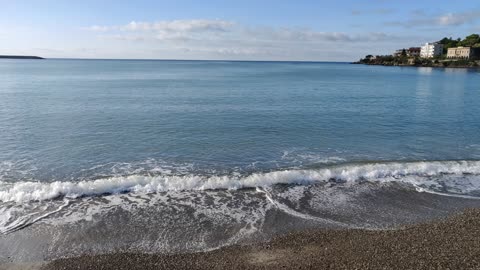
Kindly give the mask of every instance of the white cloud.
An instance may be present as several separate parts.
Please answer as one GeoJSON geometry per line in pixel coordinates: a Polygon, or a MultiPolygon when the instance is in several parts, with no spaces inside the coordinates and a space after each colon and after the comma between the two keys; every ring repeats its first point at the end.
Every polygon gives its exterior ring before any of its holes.
{"type": "Polygon", "coordinates": [[[418,27],[422,27],[426,26],[429,27],[436,26],[440,27],[449,26],[457,26],[474,23],[480,19],[480,10],[475,10],[464,12],[453,13],[449,13],[438,15],[427,15],[424,11],[416,10],[412,13],[412,17],[404,21],[396,21],[384,23],[387,25],[396,26],[402,26],[408,28],[418,27]]]}
{"type": "Polygon", "coordinates": [[[104,26],[94,25],[83,29],[98,32],[116,31],[147,32],[191,32],[204,31],[208,32],[213,31],[226,31],[235,24],[229,21],[219,20],[194,19],[192,20],[179,20],[165,21],[149,22],[133,21],[125,25],[109,26],[104,26]]]}
{"type": "Polygon", "coordinates": [[[213,20],[197,19],[195,20],[184,20],[162,21],[150,23],[151,22],[137,22],[133,21],[128,24],[124,26],[120,27],[120,29],[131,31],[148,31],[171,32],[185,32],[208,31],[227,31],[234,23],[228,21],[218,20],[213,20]]]}
{"type": "Polygon", "coordinates": [[[475,21],[479,19],[480,19],[480,11],[468,11],[470,12],[456,13],[449,13],[438,17],[436,20],[439,25],[450,26],[456,26],[474,22],[475,21]]]}
{"type": "Polygon", "coordinates": [[[397,37],[380,32],[375,32],[359,34],[350,34],[342,32],[328,32],[316,31],[306,28],[297,28],[251,27],[237,24],[231,21],[198,19],[196,20],[181,20],[150,22],[139,22],[133,21],[125,25],[111,26],[100,26],[96,25],[86,28],[92,31],[104,33],[102,37],[109,37],[122,40],[138,40],[183,41],[205,41],[216,42],[241,40],[255,42],[274,42],[303,43],[308,42],[312,43],[325,42],[359,42],[391,40],[397,37]]]}
{"type": "Polygon", "coordinates": [[[133,21],[123,25],[92,26],[85,29],[95,32],[103,39],[102,44],[108,44],[110,39],[116,47],[131,51],[136,55],[150,52],[160,58],[170,57],[196,59],[200,58],[207,59],[282,60],[355,60],[368,53],[382,53],[377,49],[372,51],[372,43],[384,48],[386,53],[390,52],[392,46],[398,46],[398,41],[412,41],[408,38],[379,32],[354,33],[318,31],[308,28],[256,26],[251,26],[223,20],[196,19],[192,20],[180,20],[148,22],[133,21]]]}

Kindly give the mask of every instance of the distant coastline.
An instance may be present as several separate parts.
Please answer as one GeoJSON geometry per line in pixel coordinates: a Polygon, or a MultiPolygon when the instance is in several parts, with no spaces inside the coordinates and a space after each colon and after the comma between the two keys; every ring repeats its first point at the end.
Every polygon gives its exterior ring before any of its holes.
{"type": "Polygon", "coordinates": [[[442,60],[434,60],[416,59],[413,61],[403,61],[399,58],[385,59],[387,57],[379,57],[380,59],[371,60],[361,59],[360,61],[352,62],[351,64],[376,65],[386,66],[421,67],[446,68],[473,68],[477,69],[480,68],[480,61],[474,61],[460,60],[456,61],[442,60]]]}
{"type": "Polygon", "coordinates": [[[0,59],[44,59],[44,58],[37,56],[29,56],[13,55],[0,55],[0,59]]]}
{"type": "Polygon", "coordinates": [[[463,39],[459,38],[455,39],[445,37],[437,42],[427,43],[420,47],[414,47],[398,49],[390,55],[368,55],[353,64],[377,65],[390,66],[400,66],[454,68],[480,68],[480,34],[471,34],[463,39]]]}

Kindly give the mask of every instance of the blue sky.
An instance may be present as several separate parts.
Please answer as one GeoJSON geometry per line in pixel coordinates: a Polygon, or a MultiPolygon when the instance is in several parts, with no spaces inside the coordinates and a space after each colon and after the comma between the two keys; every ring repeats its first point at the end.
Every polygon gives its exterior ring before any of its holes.
{"type": "Polygon", "coordinates": [[[355,60],[367,54],[388,54],[400,47],[419,46],[423,43],[440,39],[445,36],[460,37],[480,31],[480,1],[441,1],[339,0],[335,1],[303,0],[290,1],[256,0],[219,1],[199,0],[151,1],[143,0],[129,1],[95,0],[70,1],[36,0],[0,0],[1,11],[0,22],[0,54],[29,54],[47,57],[191,59],[283,60],[340,61],[355,60]]]}

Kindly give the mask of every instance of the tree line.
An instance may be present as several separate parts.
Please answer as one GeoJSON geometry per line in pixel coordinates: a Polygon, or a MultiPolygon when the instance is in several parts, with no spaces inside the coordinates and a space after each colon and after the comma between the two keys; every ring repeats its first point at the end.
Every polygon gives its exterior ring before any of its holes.
{"type": "Polygon", "coordinates": [[[480,47],[480,35],[478,34],[471,34],[463,39],[459,38],[455,39],[452,39],[452,37],[448,38],[446,37],[440,40],[439,43],[444,45],[444,54],[446,54],[448,50],[448,48],[459,47],[480,47]]]}

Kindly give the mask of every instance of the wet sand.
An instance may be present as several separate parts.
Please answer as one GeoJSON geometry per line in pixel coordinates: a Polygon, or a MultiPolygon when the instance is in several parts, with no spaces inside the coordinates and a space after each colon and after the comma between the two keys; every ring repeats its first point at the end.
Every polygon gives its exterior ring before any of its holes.
{"type": "Polygon", "coordinates": [[[323,229],[298,232],[278,237],[267,243],[244,246],[232,246],[208,252],[170,255],[119,253],[72,258],[56,260],[44,265],[42,269],[469,269],[480,269],[480,209],[473,209],[442,220],[400,228],[395,230],[333,230],[323,229]]]}

